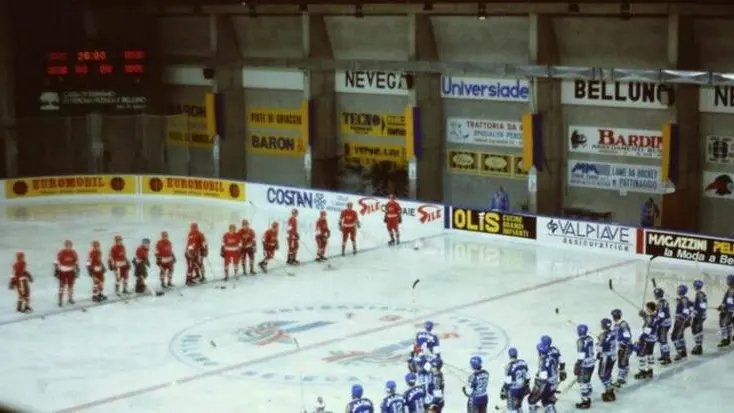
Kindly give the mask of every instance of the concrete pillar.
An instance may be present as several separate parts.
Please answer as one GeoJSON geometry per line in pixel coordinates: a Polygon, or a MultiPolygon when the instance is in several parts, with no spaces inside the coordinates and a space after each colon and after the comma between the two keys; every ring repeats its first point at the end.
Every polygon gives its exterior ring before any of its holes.
{"type": "MultiPolygon", "coordinates": [[[[702,194],[701,185],[702,164],[701,159],[701,141],[699,135],[699,87],[695,85],[682,85],[677,85],[671,121],[677,122],[679,127],[678,176],[675,193],[662,196],[662,227],[677,230],[694,231],[698,230],[699,212],[702,194]]],[[[668,52],[669,67],[684,70],[699,70],[699,59],[695,44],[694,23],[693,18],[689,16],[669,15],[668,52]]]]}
{"type": "MultiPolygon", "coordinates": [[[[562,106],[560,102],[561,82],[541,79],[532,81],[532,95],[528,110],[542,114],[543,149],[545,157],[545,161],[537,175],[537,192],[529,194],[529,208],[530,212],[547,215],[558,215],[562,211],[564,194],[563,190],[566,173],[565,133],[563,123],[562,106]]],[[[530,64],[547,65],[558,65],[560,61],[552,17],[547,15],[531,14],[529,28],[529,60],[530,64]]]]}
{"type": "MultiPolygon", "coordinates": [[[[245,131],[245,95],[242,83],[242,67],[220,67],[215,70],[215,75],[212,83],[214,92],[222,93],[225,123],[224,132],[224,138],[220,142],[220,147],[218,165],[218,174],[220,178],[246,180],[246,163],[245,148],[246,144],[245,131]]],[[[234,55],[239,55],[239,47],[230,17],[217,15],[210,18],[210,34],[211,48],[219,61],[234,55]]]]}
{"type": "MultiPolygon", "coordinates": [[[[441,74],[425,73],[416,73],[413,77],[413,87],[409,92],[409,104],[420,108],[421,114],[421,127],[422,133],[420,147],[422,154],[417,163],[416,198],[423,200],[437,202],[441,202],[443,197],[443,184],[444,164],[443,155],[445,148],[445,124],[440,89],[441,74]]],[[[420,14],[409,14],[409,60],[431,61],[439,59],[434,33],[429,15],[420,14]]]]}
{"type": "Polygon", "coordinates": [[[0,135],[0,179],[17,176],[17,135],[15,131],[15,115],[13,63],[13,52],[9,2],[3,2],[0,8],[0,25],[2,31],[0,37],[0,89],[4,91],[0,96],[0,121],[2,125],[2,135],[0,135]]]}
{"type": "MultiPolygon", "coordinates": [[[[312,188],[336,190],[338,186],[339,157],[340,151],[337,134],[337,117],[334,71],[305,72],[304,81],[304,100],[310,101],[312,114],[311,119],[311,139],[312,145],[311,152],[312,162],[310,182],[312,188]]],[[[331,44],[323,16],[304,13],[302,17],[303,43],[304,58],[333,59],[333,54],[331,44]]]]}

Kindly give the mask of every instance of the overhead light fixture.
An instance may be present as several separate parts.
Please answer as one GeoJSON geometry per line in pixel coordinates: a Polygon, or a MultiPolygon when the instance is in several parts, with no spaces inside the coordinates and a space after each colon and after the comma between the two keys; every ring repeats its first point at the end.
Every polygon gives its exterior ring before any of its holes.
{"type": "Polygon", "coordinates": [[[432,11],[433,9],[433,3],[429,2],[425,2],[423,6],[423,11],[432,11]]]}
{"type": "Polygon", "coordinates": [[[477,6],[477,16],[479,20],[485,20],[487,17],[486,7],[485,3],[478,3],[477,6]]]}
{"type": "Polygon", "coordinates": [[[355,17],[358,18],[363,18],[364,16],[363,7],[361,3],[359,3],[355,5],[355,17]]]}

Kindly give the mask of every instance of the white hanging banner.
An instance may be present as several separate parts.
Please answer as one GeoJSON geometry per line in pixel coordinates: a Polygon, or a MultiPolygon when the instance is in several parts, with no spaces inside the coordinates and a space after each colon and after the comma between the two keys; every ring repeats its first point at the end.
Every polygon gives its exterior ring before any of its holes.
{"type": "Polygon", "coordinates": [[[581,126],[571,125],[568,130],[569,152],[620,156],[631,157],[654,158],[661,158],[662,136],[661,131],[588,126],[581,126]]]}
{"type": "Polygon", "coordinates": [[[447,120],[447,141],[451,143],[487,146],[522,147],[522,123],[517,121],[491,120],[450,117],[447,120]]]}

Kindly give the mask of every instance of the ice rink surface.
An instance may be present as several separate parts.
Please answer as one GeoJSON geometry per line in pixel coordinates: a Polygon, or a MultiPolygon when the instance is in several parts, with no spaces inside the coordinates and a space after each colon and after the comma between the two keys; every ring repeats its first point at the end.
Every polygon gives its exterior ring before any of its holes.
{"type": "MultiPolygon", "coordinates": [[[[301,213],[302,264],[290,278],[283,269],[283,248],[271,272],[226,283],[214,280],[194,288],[183,287],[183,266],[176,267],[177,288],[158,298],[143,294],[125,302],[115,300],[108,272],[106,290],[110,302],[100,305],[90,302],[91,283],[84,270],[77,283],[77,305],[57,309],[52,263],[64,239],[71,239],[84,259],[92,240],[100,240],[106,253],[115,234],[121,234],[131,250],[145,237],[157,240],[161,230],[168,230],[180,256],[189,222],[198,222],[211,242],[209,279],[223,277],[217,244],[228,225],[249,217],[259,235],[270,221],[287,219],[287,209],[238,208],[179,202],[150,203],[32,204],[2,206],[0,256],[9,270],[16,251],[25,251],[36,281],[32,286],[33,315],[15,314],[15,294],[5,289],[0,292],[0,350],[3,354],[0,393],[2,401],[30,412],[200,412],[297,413],[304,404],[310,412],[318,395],[324,397],[330,412],[342,412],[352,383],[361,382],[376,405],[382,400],[384,381],[394,379],[404,390],[405,358],[416,330],[428,319],[436,323],[445,362],[447,413],[465,412],[465,398],[461,393],[470,355],[481,355],[492,378],[491,407],[500,404],[498,396],[508,346],[516,347],[533,368],[536,362],[535,345],[542,334],[551,335],[572,369],[575,352],[575,323],[587,323],[593,332],[612,308],[621,308],[634,329],[640,327],[636,309],[607,290],[611,278],[618,292],[642,304],[648,260],[626,260],[585,251],[541,248],[470,235],[447,235],[415,241],[408,233],[402,246],[387,249],[382,231],[369,228],[359,233],[360,255],[331,258],[329,266],[312,262],[314,214],[301,213]],[[414,291],[410,285],[420,279],[414,291]]],[[[704,356],[656,369],[654,381],[629,383],[612,405],[599,401],[600,382],[594,377],[594,411],[604,412],[699,411],[731,394],[729,377],[734,366],[734,356],[715,350],[717,314],[710,311],[704,356]]],[[[651,274],[670,297],[679,283],[704,278],[712,307],[721,299],[723,272],[704,276],[693,266],[675,266],[653,260],[651,274]]],[[[577,387],[560,397],[558,412],[570,412],[579,397],[577,387]]],[[[337,254],[340,243],[332,236],[330,254],[337,254]]],[[[336,231],[336,217],[332,214],[329,225],[336,231]]],[[[156,286],[156,270],[148,281],[156,286]]]]}

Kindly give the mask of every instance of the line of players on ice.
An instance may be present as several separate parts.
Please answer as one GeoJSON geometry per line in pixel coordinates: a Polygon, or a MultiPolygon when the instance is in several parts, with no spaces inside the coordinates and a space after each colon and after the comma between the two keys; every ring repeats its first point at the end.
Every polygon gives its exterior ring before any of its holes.
{"type": "MultiPolygon", "coordinates": [[[[116,235],[105,262],[99,241],[93,241],[86,264],[87,273],[92,278],[92,300],[99,303],[108,299],[104,294],[106,270],[113,272],[115,293],[119,296],[129,294],[128,286],[131,268],[135,279],[135,293],[148,292],[147,276],[151,263],[149,258],[150,240],[145,238],[136,249],[132,261],[128,259],[127,251],[121,236],[116,235]]],[[[228,281],[231,267],[235,278],[239,277],[239,269],[241,264],[243,274],[255,274],[255,258],[257,239],[254,231],[247,220],[243,220],[241,229],[232,224],[223,236],[220,254],[224,262],[224,280],[228,281]]],[[[67,240],[57,255],[54,265],[54,276],[58,281],[58,306],[62,307],[65,301],[69,304],[74,304],[74,285],[80,273],[80,259],[71,241],[67,240]]],[[[185,253],[186,267],[186,285],[191,286],[206,281],[204,260],[208,260],[208,242],[196,223],[192,223],[186,241],[185,253]]],[[[14,263],[9,288],[17,292],[17,311],[23,313],[31,312],[30,300],[33,277],[28,271],[24,252],[18,252],[14,263]]],[[[167,232],[163,231],[155,246],[155,262],[159,269],[160,287],[164,289],[173,287],[172,281],[174,265],[177,261],[167,232]]],[[[350,201],[339,215],[339,228],[342,233],[341,254],[345,255],[347,241],[351,241],[353,254],[357,254],[356,233],[360,225],[358,214],[350,201]]],[[[267,272],[268,263],[275,259],[275,253],[279,248],[279,224],[275,221],[264,233],[262,238],[263,258],[257,263],[262,272],[267,272]]],[[[287,221],[286,239],[288,247],[286,265],[299,265],[297,257],[299,248],[298,211],[293,209],[287,221]]],[[[384,219],[390,238],[389,245],[400,244],[399,227],[402,209],[392,195],[386,205],[384,219]]],[[[326,261],[326,249],[330,235],[326,212],[322,210],[316,224],[316,261],[326,261]]]]}
{"type": "MultiPolygon", "coordinates": [[[[673,312],[662,288],[654,288],[655,301],[647,302],[639,314],[643,321],[642,331],[637,342],[633,341],[630,326],[623,318],[622,310],[611,310],[611,318],[602,318],[596,343],[587,325],[577,324],[577,359],[574,365],[573,373],[580,389],[581,401],[575,404],[578,409],[589,409],[591,405],[592,385],[591,380],[595,369],[604,388],[602,400],[609,403],[616,400],[615,390],[626,384],[632,352],[638,355],[639,370],[633,377],[638,380],[652,379],[655,360],[653,352],[656,343],[660,343],[660,364],[665,365],[685,359],[688,355],[684,332],[690,326],[695,342],[691,354],[703,355],[703,326],[707,317],[708,303],[703,282],[697,279],[693,284],[695,295],[692,300],[687,297],[688,289],[686,285],[678,285],[673,312]],[[667,339],[672,327],[670,337],[677,354],[671,360],[671,349],[667,339]],[[617,381],[612,374],[617,365],[617,381]]],[[[416,346],[409,360],[410,372],[404,377],[408,390],[400,394],[394,381],[385,382],[386,395],[380,406],[380,413],[408,413],[441,412],[444,405],[444,383],[438,337],[432,333],[433,323],[425,322],[425,330],[416,335],[416,346]]],[[[553,344],[550,336],[542,336],[536,347],[539,357],[537,370],[532,388],[528,363],[519,357],[517,349],[510,348],[500,398],[506,401],[506,410],[511,413],[523,412],[522,405],[526,397],[530,412],[536,412],[543,406],[545,413],[555,413],[556,396],[559,392],[559,383],[568,379],[562,354],[553,344]]],[[[469,362],[472,372],[463,390],[467,400],[467,413],[486,413],[488,408],[489,373],[483,369],[481,357],[473,356],[469,362]]],[[[734,274],[726,277],[727,289],[718,308],[721,340],[716,347],[722,348],[730,346],[733,340],[734,302],[734,274]]],[[[346,406],[346,413],[374,413],[372,401],[363,397],[363,387],[357,384],[352,387],[352,400],[346,406]]]]}

